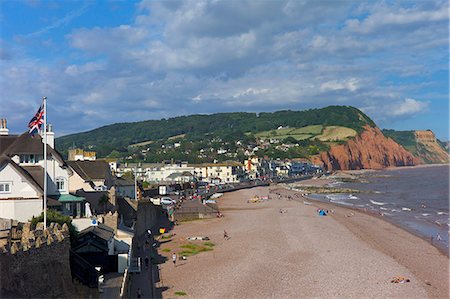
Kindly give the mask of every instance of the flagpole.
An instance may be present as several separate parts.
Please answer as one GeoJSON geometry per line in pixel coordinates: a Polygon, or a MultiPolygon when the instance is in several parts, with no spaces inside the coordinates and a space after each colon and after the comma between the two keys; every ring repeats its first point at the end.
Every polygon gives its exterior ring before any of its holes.
{"type": "Polygon", "coordinates": [[[135,166],[135,171],[134,175],[135,183],[134,181],[135,185],[135,198],[136,202],[138,200],[137,195],[137,166],[135,166]]]}
{"type": "Polygon", "coordinates": [[[47,175],[47,101],[46,103],[47,97],[43,97],[44,109],[44,212],[44,229],[48,228],[47,227],[47,175]]]}

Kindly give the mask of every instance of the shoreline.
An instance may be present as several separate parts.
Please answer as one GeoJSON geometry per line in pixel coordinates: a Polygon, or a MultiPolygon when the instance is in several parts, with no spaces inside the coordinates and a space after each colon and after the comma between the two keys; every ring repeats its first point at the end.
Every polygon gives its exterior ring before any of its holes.
{"type": "Polygon", "coordinates": [[[352,298],[371,297],[405,297],[416,298],[431,297],[448,298],[448,258],[424,240],[380,218],[355,210],[311,200],[313,205],[304,205],[300,196],[297,200],[286,200],[287,196],[300,192],[288,190],[279,184],[228,193],[216,200],[224,217],[179,224],[174,229],[175,236],[172,242],[161,244],[161,252],[173,251],[186,242],[185,237],[207,235],[215,245],[214,250],[189,257],[186,261],[181,261],[179,267],[174,267],[169,261],[160,266],[165,288],[162,294],[164,298],[173,298],[176,291],[186,292],[188,298],[227,298],[239,296],[248,298],[275,297],[338,297],[352,298]],[[275,198],[259,203],[247,203],[247,199],[255,195],[266,196],[269,191],[283,193],[283,199],[279,200],[275,198]],[[389,281],[395,274],[411,277],[411,284],[394,284],[389,281]],[[336,210],[328,217],[317,216],[316,206],[336,210]],[[231,236],[229,240],[222,239],[224,230],[231,236]],[[345,217],[349,213],[354,213],[352,217],[345,217]]]}
{"type": "MultiPolygon", "coordinates": [[[[339,205],[339,204],[331,202],[323,202],[314,198],[306,196],[302,194],[302,198],[309,200],[315,205],[321,204],[354,212],[355,211],[380,220],[388,223],[398,228],[423,240],[429,244],[437,249],[442,254],[450,258],[450,251],[443,247],[439,246],[432,242],[431,243],[429,238],[418,232],[413,230],[409,230],[394,221],[388,217],[384,217],[373,211],[365,210],[361,208],[356,207],[339,205]]],[[[288,191],[293,191],[292,189],[288,191]]]]}
{"type": "MultiPolygon", "coordinates": [[[[303,195],[302,196],[312,201],[320,203],[327,203],[334,206],[358,211],[385,221],[418,237],[424,240],[439,250],[443,254],[450,258],[450,251],[448,244],[436,241],[434,237],[427,234],[407,225],[403,225],[397,221],[392,217],[380,215],[379,211],[372,210],[361,207],[342,205],[328,201],[324,202],[319,199],[303,195]]],[[[340,182],[342,178],[346,179],[346,175],[351,176],[356,182],[362,178],[364,179],[364,175],[369,172],[378,172],[378,170],[353,170],[351,171],[347,171],[337,172],[335,175],[320,179],[311,180],[307,180],[293,184],[280,184],[289,190],[292,185],[295,188],[302,189],[302,187],[307,187],[312,186],[316,188],[329,188],[332,184],[340,182]]],[[[406,167],[412,169],[419,168],[450,166],[450,164],[426,164],[428,165],[411,166],[406,167]]],[[[401,166],[389,169],[384,169],[391,171],[401,169],[401,166]]],[[[317,194],[313,191],[308,193],[306,189],[307,195],[312,194],[317,194]]],[[[353,192],[336,192],[347,194],[353,192]]],[[[321,191],[316,195],[324,195],[321,191]]],[[[342,189],[348,188],[348,185],[342,189]]]]}
{"type": "MultiPolygon", "coordinates": [[[[389,256],[407,268],[426,284],[431,283],[427,277],[431,273],[433,268],[439,268],[443,264],[435,261],[433,267],[427,264],[419,263],[421,256],[421,252],[414,251],[414,248],[402,244],[401,240],[395,246],[392,239],[386,239],[387,236],[383,235],[374,236],[373,222],[368,225],[361,225],[360,221],[353,222],[355,216],[376,220],[377,224],[385,227],[387,231],[393,232],[397,236],[408,236],[419,239],[416,242],[423,242],[437,251],[438,254],[447,259],[445,264],[447,277],[444,281],[449,281],[449,252],[438,246],[430,242],[430,240],[424,236],[409,230],[392,221],[375,213],[355,207],[339,205],[331,202],[323,202],[313,198],[301,194],[301,198],[306,199],[315,207],[319,209],[333,210],[334,212],[327,215],[334,218],[343,225],[355,235],[375,249],[389,256]],[[391,230],[389,226],[396,228],[391,230]]],[[[450,284],[444,284],[440,286],[445,289],[448,298],[450,284]]],[[[298,191],[287,189],[284,185],[282,188],[286,191],[292,193],[298,193],[298,191]]],[[[429,292],[430,297],[441,297],[433,292],[429,292]]],[[[434,254],[432,249],[428,254],[434,254]]]]}

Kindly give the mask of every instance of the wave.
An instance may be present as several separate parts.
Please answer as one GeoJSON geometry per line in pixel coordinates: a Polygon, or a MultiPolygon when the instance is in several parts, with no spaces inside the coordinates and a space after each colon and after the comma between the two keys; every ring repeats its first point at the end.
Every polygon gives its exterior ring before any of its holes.
{"type": "Polygon", "coordinates": [[[405,211],[412,211],[412,209],[411,208],[403,207],[402,206],[402,210],[405,211]]]}
{"type": "Polygon", "coordinates": [[[371,203],[375,205],[381,205],[382,206],[386,204],[387,203],[382,202],[378,202],[373,200],[370,200],[371,203]]]}
{"type": "Polygon", "coordinates": [[[349,206],[353,206],[353,204],[351,203],[341,201],[337,200],[330,200],[330,202],[331,202],[342,205],[349,206]]]}
{"type": "Polygon", "coordinates": [[[437,212],[438,215],[448,215],[448,213],[446,212],[437,212]]]}
{"type": "Polygon", "coordinates": [[[422,216],[429,216],[431,214],[427,213],[422,213],[422,216]]]}

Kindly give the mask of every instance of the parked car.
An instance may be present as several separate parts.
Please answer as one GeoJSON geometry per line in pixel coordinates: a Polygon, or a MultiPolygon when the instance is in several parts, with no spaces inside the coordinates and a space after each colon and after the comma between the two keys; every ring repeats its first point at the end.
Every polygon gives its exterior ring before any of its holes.
{"type": "Polygon", "coordinates": [[[177,202],[169,197],[164,197],[162,198],[161,198],[160,202],[162,203],[160,204],[168,205],[172,205],[176,203],[177,202]]]}

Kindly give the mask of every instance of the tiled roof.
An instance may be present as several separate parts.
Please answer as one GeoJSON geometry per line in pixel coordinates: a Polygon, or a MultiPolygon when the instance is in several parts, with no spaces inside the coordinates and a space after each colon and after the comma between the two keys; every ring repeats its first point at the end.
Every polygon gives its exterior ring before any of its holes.
{"type": "Polygon", "coordinates": [[[40,166],[21,166],[31,177],[39,186],[43,191],[44,185],[44,169],[40,166]]]}
{"type": "Polygon", "coordinates": [[[105,161],[101,160],[96,160],[94,161],[67,161],[67,164],[75,171],[86,181],[90,181],[100,179],[106,179],[108,174],[110,170],[109,164],[105,161]]]}
{"type": "MultiPolygon", "coordinates": [[[[36,137],[31,137],[28,132],[26,132],[20,135],[12,135],[0,136],[0,154],[4,154],[8,156],[18,155],[23,154],[36,154],[43,155],[44,148],[43,147],[42,137],[39,135],[34,136],[36,137]]],[[[55,157],[61,164],[65,165],[64,160],[60,153],[48,145],[47,146],[47,153],[55,157]]]]}
{"type": "Polygon", "coordinates": [[[114,235],[114,230],[99,222],[97,226],[91,226],[79,232],[78,236],[80,237],[88,233],[92,233],[104,240],[107,241],[111,239],[114,235]]]}
{"type": "Polygon", "coordinates": [[[115,181],[115,186],[134,186],[135,184],[136,183],[132,180],[131,179],[117,178],[115,181]]]}
{"type": "Polygon", "coordinates": [[[18,136],[19,135],[0,135],[0,155],[3,154],[3,153],[13,142],[17,140],[18,136]]]}

